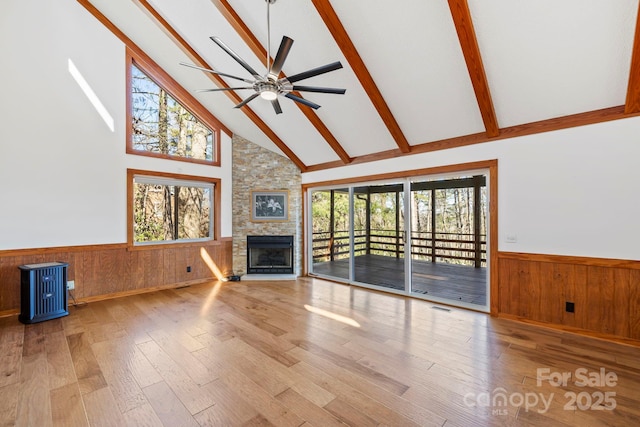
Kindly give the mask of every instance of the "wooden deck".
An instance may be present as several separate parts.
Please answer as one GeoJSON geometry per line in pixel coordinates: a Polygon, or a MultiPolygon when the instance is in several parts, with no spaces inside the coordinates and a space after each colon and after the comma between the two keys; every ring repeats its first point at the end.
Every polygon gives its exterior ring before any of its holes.
{"type": "MultiPolygon", "coordinates": [[[[487,276],[486,268],[476,268],[468,266],[412,260],[412,292],[420,294],[483,306],[487,305],[487,296],[486,292],[487,276]]],[[[355,257],[355,278],[357,282],[365,283],[393,289],[404,290],[404,259],[377,255],[364,255],[355,257]]],[[[313,264],[313,273],[344,279],[349,279],[349,263],[348,259],[313,264]]]]}
{"type": "Polygon", "coordinates": [[[284,282],[215,282],[92,303],[82,307],[70,307],[70,316],[30,325],[20,324],[15,316],[0,319],[0,425],[22,427],[73,426],[326,426],[453,426],[640,426],[640,348],[627,346],[502,319],[462,309],[441,310],[431,302],[308,278],[284,282]],[[557,387],[545,380],[537,383],[538,368],[556,374],[584,369],[587,374],[615,373],[615,385],[578,386],[576,377],[557,387]],[[496,392],[510,397],[504,406],[491,406],[496,392]],[[612,393],[606,401],[598,400],[603,393],[612,393]],[[545,408],[539,396],[552,403],[545,408]],[[571,395],[582,396],[572,405],[571,395]]]}

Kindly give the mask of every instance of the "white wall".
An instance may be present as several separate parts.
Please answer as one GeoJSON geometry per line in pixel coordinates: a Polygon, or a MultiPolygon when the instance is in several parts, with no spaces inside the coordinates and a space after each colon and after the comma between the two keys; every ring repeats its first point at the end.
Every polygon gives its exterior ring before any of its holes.
{"type": "Polygon", "coordinates": [[[303,174],[303,184],[384,173],[425,168],[484,160],[498,159],[498,218],[499,250],[506,251],[639,260],[640,253],[640,117],[622,120],[435,152],[340,168],[303,174]],[[505,241],[507,235],[517,235],[517,243],[509,243],[505,241]]]}
{"type": "Polygon", "coordinates": [[[118,243],[126,242],[126,168],[156,170],[222,178],[222,237],[231,237],[231,139],[223,134],[222,147],[222,167],[212,167],[125,154],[125,130],[126,122],[125,99],[125,47],[117,38],[75,1],[5,0],[0,5],[0,93],[2,97],[0,104],[0,180],[2,184],[0,196],[0,250],[11,249],[118,243]],[[69,71],[69,60],[77,68],[113,119],[113,131],[100,116],[69,71]]]}

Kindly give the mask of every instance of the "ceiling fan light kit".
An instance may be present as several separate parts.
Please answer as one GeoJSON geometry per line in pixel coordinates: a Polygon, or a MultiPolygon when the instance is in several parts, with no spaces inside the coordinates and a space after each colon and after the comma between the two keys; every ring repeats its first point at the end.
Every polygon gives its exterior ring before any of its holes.
{"type": "Polygon", "coordinates": [[[333,71],[342,68],[342,64],[338,61],[322,66],[288,77],[278,78],[280,74],[285,61],[292,47],[294,40],[284,35],[275,58],[271,63],[270,46],[270,5],[276,2],[276,0],[265,0],[267,4],[267,14],[268,40],[266,66],[267,72],[263,77],[219,38],[214,36],[210,37],[213,41],[247,71],[253,76],[254,80],[252,80],[186,63],[179,63],[185,66],[252,84],[251,86],[208,89],[198,90],[198,92],[207,92],[245,90],[251,90],[255,92],[234,107],[240,108],[247,104],[258,96],[263,99],[271,102],[276,114],[281,114],[282,110],[277,97],[281,95],[300,104],[317,110],[321,106],[294,94],[291,92],[310,92],[332,94],[344,94],[346,89],[294,85],[293,83],[333,71]]]}

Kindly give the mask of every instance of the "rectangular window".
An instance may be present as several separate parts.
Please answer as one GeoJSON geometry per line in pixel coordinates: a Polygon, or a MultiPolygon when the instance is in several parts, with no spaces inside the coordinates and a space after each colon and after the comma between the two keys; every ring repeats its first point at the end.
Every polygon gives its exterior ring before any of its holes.
{"type": "Polygon", "coordinates": [[[200,241],[214,239],[215,196],[217,189],[217,182],[203,178],[202,181],[187,179],[181,176],[177,177],[157,174],[149,175],[129,172],[132,176],[131,185],[133,226],[132,231],[134,245],[139,244],[200,241]]]}

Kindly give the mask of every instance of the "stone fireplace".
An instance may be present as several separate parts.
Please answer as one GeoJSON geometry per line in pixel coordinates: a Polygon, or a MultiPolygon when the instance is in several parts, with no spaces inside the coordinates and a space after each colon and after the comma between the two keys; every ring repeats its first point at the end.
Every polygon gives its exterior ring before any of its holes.
{"type": "Polygon", "coordinates": [[[243,280],[285,280],[289,280],[302,274],[303,263],[302,252],[303,245],[302,208],[302,183],[300,169],[287,158],[266,149],[245,139],[238,135],[234,135],[232,143],[233,165],[233,202],[232,206],[233,226],[233,274],[241,276],[243,280]],[[294,243],[292,249],[293,256],[292,273],[267,274],[263,273],[251,273],[247,270],[248,264],[247,236],[293,236],[294,243]],[[288,190],[288,217],[286,221],[256,221],[252,216],[252,191],[264,191],[266,190],[288,190]]]}
{"type": "Polygon", "coordinates": [[[249,235],[247,238],[247,274],[294,274],[294,236],[290,235],[249,235]]]}

